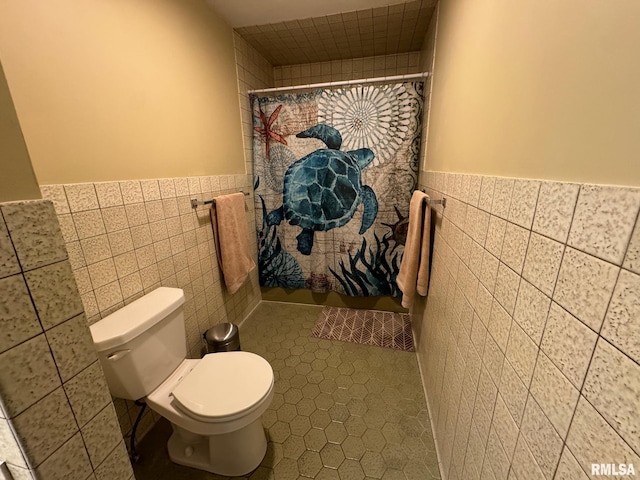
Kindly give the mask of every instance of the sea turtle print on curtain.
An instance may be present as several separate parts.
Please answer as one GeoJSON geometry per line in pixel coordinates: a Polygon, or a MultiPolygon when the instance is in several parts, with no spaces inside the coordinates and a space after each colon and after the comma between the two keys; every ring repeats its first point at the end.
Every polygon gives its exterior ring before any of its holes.
{"type": "Polygon", "coordinates": [[[411,195],[416,187],[423,98],[423,82],[408,82],[392,85],[362,86],[300,94],[252,98],[254,125],[254,170],[260,282],[264,287],[309,288],[318,292],[333,290],[350,295],[401,295],[395,282],[406,238],[408,208],[411,195]]]}

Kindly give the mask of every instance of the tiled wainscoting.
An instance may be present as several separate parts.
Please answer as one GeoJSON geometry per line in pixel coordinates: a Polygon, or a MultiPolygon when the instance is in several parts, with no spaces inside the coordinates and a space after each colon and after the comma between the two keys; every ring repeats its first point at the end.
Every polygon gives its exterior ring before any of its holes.
{"type": "MultiPolygon", "coordinates": [[[[54,203],[71,264],[89,325],[160,286],[177,287],[185,291],[185,318],[188,352],[192,358],[199,358],[203,346],[202,333],[215,324],[228,321],[237,322],[245,318],[260,301],[257,269],[253,272],[245,285],[234,295],[230,295],[224,286],[217,263],[208,205],[193,209],[190,204],[191,198],[210,199],[221,194],[242,191],[250,193],[246,200],[251,250],[256,252],[256,245],[251,184],[247,175],[229,175],[225,176],[190,177],[101,183],[46,185],[41,187],[44,198],[51,199],[54,203]]],[[[139,408],[130,402],[114,399],[123,434],[128,435],[139,408]]],[[[147,409],[138,432],[143,436],[157,416],[147,409]]]]}
{"type": "Polygon", "coordinates": [[[640,189],[443,173],[423,172],[423,182],[432,198],[447,197],[447,208],[437,207],[431,286],[425,308],[424,301],[413,310],[421,368],[435,433],[443,478],[448,479],[591,479],[591,463],[630,464],[640,468],[640,274],[640,227],[636,222],[640,205],[640,189]]]}
{"type": "Polygon", "coordinates": [[[49,200],[0,204],[0,343],[0,461],[5,460],[14,479],[67,480],[109,480],[134,478],[104,376],[96,355],[81,302],[53,206],[49,200]]]}

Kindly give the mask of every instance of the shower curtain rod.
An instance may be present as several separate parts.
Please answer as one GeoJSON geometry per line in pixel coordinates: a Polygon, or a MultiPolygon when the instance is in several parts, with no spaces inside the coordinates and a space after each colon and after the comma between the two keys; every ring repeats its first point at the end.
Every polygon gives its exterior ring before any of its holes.
{"type": "Polygon", "coordinates": [[[429,72],[420,72],[422,73],[376,77],[360,79],[341,81],[319,83],[281,87],[258,89],[246,91],[249,94],[262,93],[266,93],[297,90],[339,86],[358,84],[367,83],[386,82],[421,78],[425,78],[429,76],[429,72]]]}

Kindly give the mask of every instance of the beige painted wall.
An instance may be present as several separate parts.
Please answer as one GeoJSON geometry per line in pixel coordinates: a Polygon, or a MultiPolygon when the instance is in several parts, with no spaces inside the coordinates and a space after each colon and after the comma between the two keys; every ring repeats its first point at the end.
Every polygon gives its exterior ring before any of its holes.
{"type": "Polygon", "coordinates": [[[40,0],[5,0],[0,5],[0,54],[37,177],[41,184],[184,176],[245,173],[242,144],[232,30],[203,0],[112,0],[58,0],[51,2],[40,0]]]}
{"type": "Polygon", "coordinates": [[[39,190],[19,124],[1,63],[0,66],[0,202],[20,200],[37,199],[41,198],[39,190]]]}
{"type": "Polygon", "coordinates": [[[604,1],[600,0],[441,0],[428,149],[425,168],[431,170],[632,185],[640,185],[640,56],[637,49],[640,44],[640,2],[633,0],[604,1]]]}

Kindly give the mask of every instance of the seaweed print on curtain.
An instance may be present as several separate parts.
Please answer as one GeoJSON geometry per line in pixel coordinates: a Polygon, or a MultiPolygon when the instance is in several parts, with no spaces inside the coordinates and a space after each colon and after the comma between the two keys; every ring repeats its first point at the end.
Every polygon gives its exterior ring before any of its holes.
{"type": "Polygon", "coordinates": [[[317,292],[332,290],[355,296],[402,295],[395,283],[406,239],[408,209],[412,191],[416,189],[423,99],[423,82],[408,82],[390,85],[361,86],[274,97],[252,97],[254,136],[254,167],[260,284],[267,287],[307,288],[317,292]]]}

